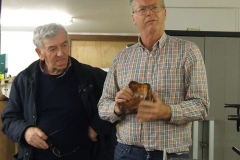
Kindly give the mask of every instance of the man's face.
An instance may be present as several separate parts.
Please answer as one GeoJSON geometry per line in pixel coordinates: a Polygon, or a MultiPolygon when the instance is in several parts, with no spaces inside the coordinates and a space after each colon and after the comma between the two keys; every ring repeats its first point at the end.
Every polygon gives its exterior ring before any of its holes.
{"type": "Polygon", "coordinates": [[[42,43],[43,43],[43,49],[41,49],[37,48],[36,51],[38,53],[40,60],[44,60],[45,62],[44,71],[51,75],[55,75],[63,73],[63,72],[66,68],[68,63],[69,47],[68,41],[67,40],[66,33],[62,30],[60,30],[57,36],[48,39],[44,39],[42,43]]]}
{"type": "Polygon", "coordinates": [[[156,12],[154,13],[150,8],[154,8],[154,5],[158,6],[162,4],[160,0],[135,0],[133,8],[133,11],[139,10],[139,8],[150,7],[147,11],[146,11],[144,15],[138,15],[136,12],[132,14],[132,19],[134,24],[137,25],[138,29],[139,29],[140,33],[145,32],[149,33],[150,32],[157,32],[155,31],[162,33],[164,32],[164,28],[166,17],[166,9],[164,8],[160,8],[162,9],[158,12],[156,12]]]}

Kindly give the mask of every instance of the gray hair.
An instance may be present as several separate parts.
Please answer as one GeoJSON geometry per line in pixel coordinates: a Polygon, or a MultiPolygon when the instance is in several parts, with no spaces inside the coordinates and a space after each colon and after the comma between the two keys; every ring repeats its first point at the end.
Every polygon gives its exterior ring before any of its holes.
{"type": "Polygon", "coordinates": [[[50,23],[48,24],[44,24],[46,25],[38,26],[39,27],[35,28],[33,38],[33,42],[36,47],[42,49],[43,47],[43,43],[41,42],[45,39],[53,38],[54,37],[58,34],[60,30],[64,30],[66,34],[66,37],[69,43],[69,40],[67,32],[64,27],[60,24],[54,23],[50,23]]]}
{"type": "MultiPolygon", "coordinates": [[[[130,8],[133,13],[133,11],[134,1],[136,0],[130,0],[130,8]]],[[[161,1],[164,8],[165,8],[165,5],[164,0],[159,0],[161,1]]]]}

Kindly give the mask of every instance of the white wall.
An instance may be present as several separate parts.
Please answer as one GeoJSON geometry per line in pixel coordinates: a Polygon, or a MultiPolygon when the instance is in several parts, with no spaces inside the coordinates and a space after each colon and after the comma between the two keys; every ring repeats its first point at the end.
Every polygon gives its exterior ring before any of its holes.
{"type": "Polygon", "coordinates": [[[240,8],[240,0],[165,0],[166,6],[171,7],[202,7],[217,8],[222,8],[220,7],[228,8],[232,8],[230,7],[236,8],[234,7],[240,8]]]}
{"type": "Polygon", "coordinates": [[[240,7],[238,10],[239,15],[238,13],[238,19],[237,17],[238,23],[237,22],[238,25],[238,30],[240,33],[240,7]]]}
{"type": "Polygon", "coordinates": [[[201,31],[223,31],[240,32],[240,0],[164,0],[167,8],[167,16],[166,29],[171,30],[185,30],[188,28],[200,28],[201,31]]]}
{"type": "Polygon", "coordinates": [[[201,32],[202,31],[225,31],[238,32],[239,30],[239,17],[240,13],[239,12],[239,8],[167,8],[167,17],[165,29],[170,30],[185,30],[188,28],[199,28],[201,32]]]}
{"type": "MultiPolygon", "coordinates": [[[[240,0],[190,0],[165,0],[167,8],[167,18],[166,25],[165,29],[170,30],[185,30],[188,28],[200,28],[201,31],[223,31],[240,32],[240,0]]],[[[1,31],[1,53],[6,53],[8,56],[8,75],[16,76],[20,71],[27,67],[30,63],[39,58],[35,52],[35,48],[32,42],[32,32],[21,32],[1,31]]]]}
{"type": "Polygon", "coordinates": [[[10,73],[11,76],[16,76],[19,72],[27,67],[33,61],[38,59],[38,55],[35,51],[35,47],[32,41],[33,32],[17,32],[5,31],[1,31],[1,54],[6,53],[7,55],[7,64],[8,70],[7,77],[10,73]]]}

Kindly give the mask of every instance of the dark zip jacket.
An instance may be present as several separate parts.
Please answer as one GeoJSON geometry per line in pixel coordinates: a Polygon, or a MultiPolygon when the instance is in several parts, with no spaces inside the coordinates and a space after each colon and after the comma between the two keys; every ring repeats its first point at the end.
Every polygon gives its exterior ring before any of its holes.
{"type": "MultiPolygon", "coordinates": [[[[18,154],[14,155],[14,159],[25,160],[32,160],[32,147],[26,142],[24,137],[24,133],[27,128],[31,126],[36,126],[37,115],[36,110],[36,100],[38,97],[37,93],[38,85],[38,80],[39,72],[42,72],[39,68],[39,60],[37,60],[24,70],[17,75],[12,84],[8,103],[2,115],[2,119],[3,125],[2,129],[3,133],[7,135],[10,139],[18,143],[18,154]]],[[[92,154],[93,160],[113,160],[113,156],[116,143],[116,125],[111,123],[100,119],[98,113],[97,104],[100,97],[102,93],[103,86],[106,76],[106,72],[98,68],[95,68],[85,64],[80,63],[76,60],[74,58],[70,57],[74,73],[76,77],[78,85],[79,97],[81,98],[87,113],[90,122],[90,126],[98,133],[98,141],[94,143],[92,150],[92,154]]]]}

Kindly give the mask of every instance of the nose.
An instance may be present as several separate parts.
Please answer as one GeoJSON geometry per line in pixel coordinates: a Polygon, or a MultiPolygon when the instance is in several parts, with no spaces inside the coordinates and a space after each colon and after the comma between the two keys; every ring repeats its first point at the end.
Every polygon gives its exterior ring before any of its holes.
{"type": "Polygon", "coordinates": [[[148,6],[146,13],[146,15],[150,15],[151,14],[152,16],[153,12],[152,9],[149,7],[148,6]]]}
{"type": "Polygon", "coordinates": [[[62,57],[60,56],[64,55],[64,50],[60,47],[57,52],[57,56],[62,57]]]}

